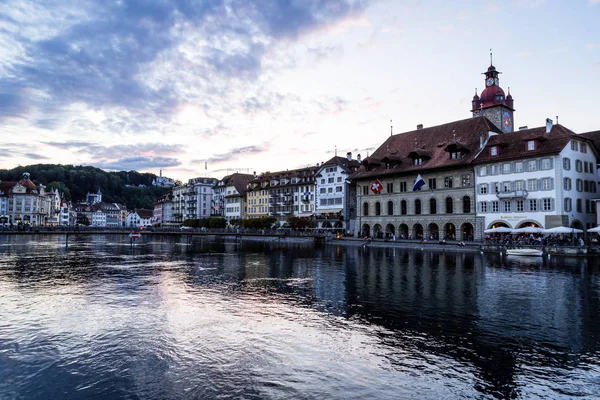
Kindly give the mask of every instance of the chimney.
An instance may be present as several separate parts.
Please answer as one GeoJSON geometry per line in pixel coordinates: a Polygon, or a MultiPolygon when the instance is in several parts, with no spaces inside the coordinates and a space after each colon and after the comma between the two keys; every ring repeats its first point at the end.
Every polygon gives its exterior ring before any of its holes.
{"type": "Polygon", "coordinates": [[[546,121],[546,133],[550,133],[552,129],[553,123],[553,121],[551,119],[547,118],[546,121]]]}
{"type": "Polygon", "coordinates": [[[528,130],[528,126],[521,126],[517,129],[519,129],[519,131],[528,130]]]}
{"type": "Polygon", "coordinates": [[[361,156],[359,153],[357,156],[357,162],[359,163],[363,162],[361,160],[361,156]]]}
{"type": "Polygon", "coordinates": [[[423,124],[418,124],[417,126],[417,130],[422,130],[423,128],[423,124]]]}
{"type": "Polygon", "coordinates": [[[352,154],[353,153],[349,152],[347,154],[347,159],[348,161],[352,161],[352,154]]]}

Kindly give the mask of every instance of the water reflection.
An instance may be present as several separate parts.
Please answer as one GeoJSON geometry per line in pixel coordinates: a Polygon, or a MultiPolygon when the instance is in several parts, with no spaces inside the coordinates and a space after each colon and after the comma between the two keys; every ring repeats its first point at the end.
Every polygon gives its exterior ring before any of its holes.
{"type": "Polygon", "coordinates": [[[563,258],[523,259],[493,254],[331,246],[316,247],[299,242],[265,242],[239,239],[146,237],[131,246],[127,238],[110,236],[72,236],[67,247],[64,237],[0,237],[0,367],[0,397],[35,397],[47,392],[60,397],[142,397],[165,398],[206,397],[383,398],[417,396],[423,398],[458,397],[567,397],[600,395],[598,334],[599,330],[600,270],[587,259],[563,258]]]}

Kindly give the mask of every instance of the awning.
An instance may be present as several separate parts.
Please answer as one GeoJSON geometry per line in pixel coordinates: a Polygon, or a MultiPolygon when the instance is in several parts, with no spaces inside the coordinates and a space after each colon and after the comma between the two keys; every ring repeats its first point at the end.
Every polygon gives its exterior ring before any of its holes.
{"type": "Polygon", "coordinates": [[[300,217],[308,217],[313,215],[314,213],[310,211],[306,212],[303,212],[298,215],[300,217]]]}
{"type": "Polygon", "coordinates": [[[337,208],[333,209],[325,209],[317,210],[317,214],[322,215],[320,214],[338,213],[342,211],[344,209],[340,208],[337,208]]]}

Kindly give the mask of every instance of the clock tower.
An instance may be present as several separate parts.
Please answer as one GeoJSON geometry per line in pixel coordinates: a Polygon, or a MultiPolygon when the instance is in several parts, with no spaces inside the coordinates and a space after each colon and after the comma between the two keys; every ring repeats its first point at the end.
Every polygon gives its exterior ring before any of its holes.
{"type": "Polygon", "coordinates": [[[499,85],[499,76],[500,72],[491,64],[483,74],[485,75],[485,88],[479,97],[476,92],[472,102],[472,110],[473,116],[485,116],[504,133],[514,132],[514,124],[513,115],[514,111],[513,104],[513,99],[510,93],[510,87],[506,96],[503,90],[499,85]]]}

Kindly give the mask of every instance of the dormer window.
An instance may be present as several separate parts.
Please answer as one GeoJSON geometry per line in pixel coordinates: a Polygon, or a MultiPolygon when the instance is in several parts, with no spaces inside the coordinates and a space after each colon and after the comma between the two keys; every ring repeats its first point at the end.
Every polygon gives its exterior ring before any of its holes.
{"type": "Polygon", "coordinates": [[[424,163],[423,158],[419,157],[418,158],[414,158],[414,165],[422,165],[424,163]]]}
{"type": "Polygon", "coordinates": [[[499,154],[499,150],[498,146],[491,146],[490,149],[490,156],[497,156],[499,154]]]}
{"type": "Polygon", "coordinates": [[[529,140],[526,145],[527,147],[527,151],[532,151],[536,149],[536,145],[535,140],[529,140]]]}
{"type": "Polygon", "coordinates": [[[455,151],[457,152],[452,152],[450,153],[451,157],[451,159],[460,159],[462,157],[462,153],[459,151],[455,151]]]}

